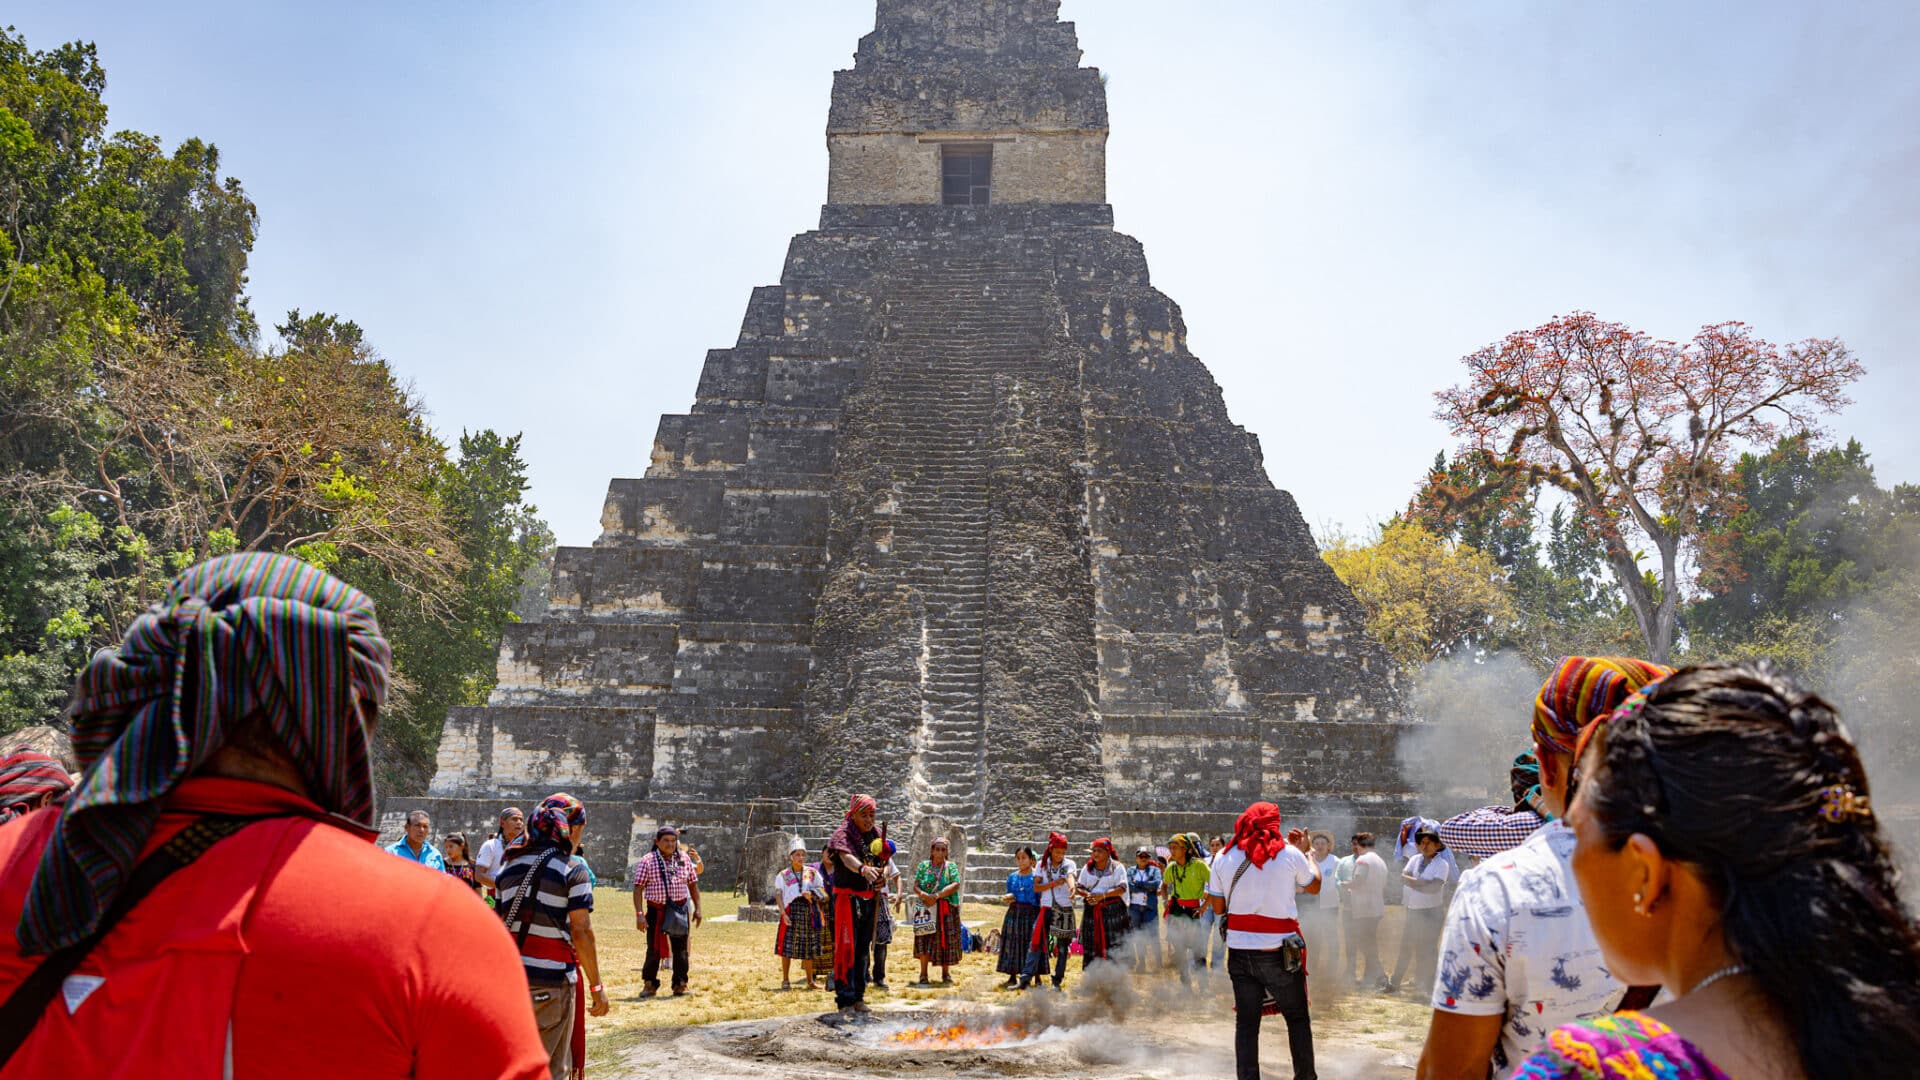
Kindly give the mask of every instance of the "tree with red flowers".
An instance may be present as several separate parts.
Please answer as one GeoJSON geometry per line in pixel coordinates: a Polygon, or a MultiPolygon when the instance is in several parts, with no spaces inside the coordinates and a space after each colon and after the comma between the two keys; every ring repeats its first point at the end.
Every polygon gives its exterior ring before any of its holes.
{"type": "Polygon", "coordinates": [[[1672,653],[1683,591],[1683,548],[1701,577],[1728,572],[1703,524],[1728,517],[1732,488],[1725,481],[1734,456],[1744,447],[1769,444],[1782,434],[1820,434],[1816,418],[1850,404],[1844,392],[1865,370],[1838,339],[1812,339],[1780,346],[1759,338],[1739,321],[1708,325],[1683,345],[1578,311],[1464,356],[1468,381],[1439,393],[1437,414],[1462,441],[1462,448],[1496,464],[1502,482],[1546,483],[1568,494],[1604,548],[1608,564],[1635,614],[1651,660],[1666,662],[1672,653]],[[1642,569],[1641,540],[1651,547],[1658,568],[1642,569]]]}

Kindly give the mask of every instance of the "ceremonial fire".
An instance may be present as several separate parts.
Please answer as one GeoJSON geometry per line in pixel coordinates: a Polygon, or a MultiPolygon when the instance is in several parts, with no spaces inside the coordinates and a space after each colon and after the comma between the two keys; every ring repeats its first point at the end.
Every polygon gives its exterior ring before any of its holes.
{"type": "Polygon", "coordinates": [[[913,1027],[888,1035],[885,1041],[899,1047],[921,1049],[970,1049],[994,1046],[1025,1038],[1028,1033],[1025,1025],[1018,1022],[997,1022],[971,1026],[963,1022],[954,1022],[948,1024],[913,1027]]]}

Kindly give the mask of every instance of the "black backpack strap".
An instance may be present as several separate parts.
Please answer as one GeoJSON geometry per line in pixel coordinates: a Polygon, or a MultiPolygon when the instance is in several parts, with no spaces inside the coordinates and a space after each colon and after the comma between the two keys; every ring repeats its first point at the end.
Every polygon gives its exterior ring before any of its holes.
{"type": "Polygon", "coordinates": [[[199,859],[214,845],[255,822],[294,815],[276,814],[252,816],[208,816],[194,821],[135,868],[119,897],[104,913],[96,929],[87,938],[53,952],[27,976],[0,1007],[0,1066],[4,1066],[25,1042],[64,982],[122,919],[168,877],[199,859]]]}
{"type": "Polygon", "coordinates": [[[523,919],[520,914],[528,899],[538,890],[539,880],[548,864],[560,849],[550,847],[542,857],[534,861],[503,917],[503,924],[511,929],[517,918],[520,924],[515,936],[517,950],[524,954],[524,943],[530,932],[532,921],[531,911],[523,919]]]}

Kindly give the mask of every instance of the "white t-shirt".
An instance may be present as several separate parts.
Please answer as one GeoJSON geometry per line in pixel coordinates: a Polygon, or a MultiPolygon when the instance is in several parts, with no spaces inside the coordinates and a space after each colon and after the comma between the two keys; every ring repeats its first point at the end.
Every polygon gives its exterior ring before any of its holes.
{"type": "Polygon", "coordinates": [[[1445,884],[1454,866],[1444,858],[1444,851],[1441,856],[1430,860],[1424,855],[1416,854],[1403,870],[1403,879],[1409,876],[1420,882],[1439,882],[1430,891],[1407,887],[1402,892],[1403,905],[1410,910],[1424,910],[1441,907],[1445,899],[1445,884]]]}
{"type": "MultiPolygon", "coordinates": [[[[1282,919],[1297,919],[1295,888],[1311,884],[1316,876],[1314,865],[1306,855],[1289,844],[1261,867],[1249,866],[1235,884],[1234,878],[1247,855],[1237,847],[1223,853],[1217,860],[1210,874],[1207,890],[1209,896],[1230,897],[1227,915],[1252,914],[1282,919]]],[[[1230,949],[1259,950],[1279,947],[1286,935],[1238,930],[1229,926],[1226,943],[1230,949]]]]}
{"type": "Polygon", "coordinates": [[[1556,820],[1536,831],[1519,846],[1497,855],[1464,873],[1446,917],[1432,1007],[1455,1014],[1506,1017],[1492,1062],[1494,1076],[1501,1076],[1536,1050],[1546,1035],[1559,1025],[1607,1012],[1624,988],[1603,966],[1601,954],[1587,921],[1569,861],[1576,840],[1572,829],[1556,820]]]}
{"type": "Polygon", "coordinates": [[[1340,860],[1329,853],[1318,865],[1323,884],[1321,891],[1318,895],[1319,907],[1323,910],[1330,911],[1339,909],[1341,903],[1340,890],[1336,883],[1340,860]]]}
{"type": "Polygon", "coordinates": [[[1097,870],[1090,863],[1079,870],[1078,885],[1094,896],[1112,892],[1117,889],[1122,891],[1120,899],[1124,902],[1127,883],[1125,870],[1116,859],[1110,859],[1105,871],[1097,870]]]}
{"type": "Polygon", "coordinates": [[[1071,895],[1072,881],[1076,871],[1076,865],[1071,858],[1063,856],[1058,868],[1051,866],[1044,860],[1035,866],[1035,883],[1041,907],[1073,907],[1071,895]],[[1069,884],[1053,889],[1044,888],[1047,882],[1065,880],[1069,884]]]}
{"type": "Polygon", "coordinates": [[[1353,873],[1347,894],[1353,918],[1379,918],[1385,915],[1384,894],[1389,872],[1384,860],[1376,851],[1366,850],[1355,858],[1353,873]]]}
{"type": "Polygon", "coordinates": [[[505,860],[505,840],[499,835],[484,842],[474,859],[476,874],[491,878],[496,876],[505,860]]]}

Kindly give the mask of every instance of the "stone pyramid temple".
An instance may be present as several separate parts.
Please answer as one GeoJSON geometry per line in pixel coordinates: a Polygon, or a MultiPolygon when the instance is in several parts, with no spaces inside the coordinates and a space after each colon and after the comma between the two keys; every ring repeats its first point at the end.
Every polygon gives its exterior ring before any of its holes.
{"type": "Polygon", "coordinates": [[[594,546],[558,551],[548,618],[507,629],[491,702],[448,719],[429,799],[389,799],[387,816],[424,805],[445,825],[489,823],[497,807],[566,789],[588,802],[594,862],[610,870],[662,820],[689,828],[723,885],[749,836],[782,830],[822,838],[855,790],[874,793],[896,831],[936,819],[965,834],[980,874],[1054,827],[1131,842],[1183,829],[1224,830],[1247,802],[1263,796],[1332,824],[1391,828],[1409,804],[1393,751],[1403,721],[1386,654],[1363,634],[1356,602],[1320,559],[1299,508],[1269,481],[1257,439],[1230,420],[1218,387],[1189,349],[1178,305],[1152,286],[1140,242],[1115,231],[1105,189],[1106,95],[1054,0],[879,0],[876,26],[835,81],[827,126],[828,190],[818,229],[793,239],[779,284],[753,290],[736,344],[708,352],[690,411],[661,418],[644,477],[612,480],[594,546]]]}

